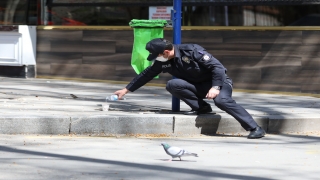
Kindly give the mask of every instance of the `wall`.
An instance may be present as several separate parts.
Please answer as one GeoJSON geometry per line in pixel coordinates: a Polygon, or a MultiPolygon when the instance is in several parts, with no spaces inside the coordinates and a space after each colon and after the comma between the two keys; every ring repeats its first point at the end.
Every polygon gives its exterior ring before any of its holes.
{"type": "MultiPolygon", "coordinates": [[[[302,28],[294,30],[263,30],[259,29],[255,30],[251,30],[213,29],[199,28],[199,29],[182,30],[182,43],[198,43],[204,47],[225,65],[228,70],[228,75],[234,80],[235,88],[244,89],[266,90],[296,92],[315,93],[320,93],[320,59],[319,55],[320,45],[320,31],[316,30],[305,30],[302,28]]],[[[132,47],[133,43],[133,29],[115,30],[108,30],[74,29],[64,30],[60,29],[46,30],[39,27],[37,35],[38,40],[37,45],[37,68],[38,76],[52,76],[108,80],[129,81],[136,75],[130,65],[132,47]]],[[[172,77],[167,74],[160,74],[160,78],[151,81],[151,83],[164,83],[172,77]]],[[[165,38],[172,40],[172,29],[165,29],[165,38]]]]}
{"type": "Polygon", "coordinates": [[[0,29],[0,76],[17,77],[30,78],[34,78],[36,73],[35,71],[36,57],[36,26],[16,25],[18,26],[1,26],[0,29]]]}
{"type": "Polygon", "coordinates": [[[22,35],[22,64],[25,65],[35,65],[36,63],[36,37],[37,39],[36,30],[36,26],[19,25],[19,33],[23,34],[22,35]]]}
{"type": "Polygon", "coordinates": [[[21,54],[22,48],[22,34],[15,32],[0,32],[0,65],[4,66],[8,65],[13,66],[21,66],[22,62],[22,52],[21,54]]]}

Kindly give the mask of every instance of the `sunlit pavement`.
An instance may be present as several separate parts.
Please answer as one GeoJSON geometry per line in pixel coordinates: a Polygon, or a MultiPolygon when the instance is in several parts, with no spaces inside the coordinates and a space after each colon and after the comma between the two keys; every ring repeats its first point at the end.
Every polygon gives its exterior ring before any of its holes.
{"type": "Polygon", "coordinates": [[[55,136],[31,135],[0,135],[0,179],[126,179],[201,179],[216,179],[269,180],[273,179],[304,180],[319,179],[320,169],[320,134],[294,135],[286,134],[284,135],[269,135],[261,139],[249,139],[245,137],[217,136],[198,136],[178,138],[122,137],[101,137],[66,135],[55,136]],[[172,146],[177,146],[198,154],[200,157],[185,157],[181,160],[167,161],[170,157],[165,152],[159,143],[166,142],[172,146]]]}

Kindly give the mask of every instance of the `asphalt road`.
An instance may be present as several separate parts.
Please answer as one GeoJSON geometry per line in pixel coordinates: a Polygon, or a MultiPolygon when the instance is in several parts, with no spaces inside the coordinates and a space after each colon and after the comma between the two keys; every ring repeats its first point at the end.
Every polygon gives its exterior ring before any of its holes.
{"type": "Polygon", "coordinates": [[[0,135],[0,179],[8,180],[13,179],[120,179],[127,180],[140,179],[190,179],[253,180],[271,180],[276,179],[287,180],[314,180],[319,179],[320,169],[320,134],[311,134],[303,136],[289,135],[268,135],[264,138],[251,140],[245,137],[199,136],[176,138],[132,137],[109,137],[74,136],[13,135],[0,135]],[[200,157],[185,157],[181,160],[167,161],[170,157],[165,153],[160,143],[165,142],[173,146],[177,146],[198,154],[200,157]]]}

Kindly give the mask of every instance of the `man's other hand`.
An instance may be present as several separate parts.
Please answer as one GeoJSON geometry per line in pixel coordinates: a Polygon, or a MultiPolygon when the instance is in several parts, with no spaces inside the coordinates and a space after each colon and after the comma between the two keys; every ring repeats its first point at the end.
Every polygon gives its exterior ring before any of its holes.
{"type": "Polygon", "coordinates": [[[124,88],[124,89],[116,91],[116,92],[113,93],[119,96],[118,97],[120,100],[124,95],[128,93],[130,91],[128,89],[124,88]]]}
{"type": "Polygon", "coordinates": [[[217,97],[220,92],[221,91],[214,88],[211,88],[207,94],[206,97],[208,99],[213,99],[217,97]]]}

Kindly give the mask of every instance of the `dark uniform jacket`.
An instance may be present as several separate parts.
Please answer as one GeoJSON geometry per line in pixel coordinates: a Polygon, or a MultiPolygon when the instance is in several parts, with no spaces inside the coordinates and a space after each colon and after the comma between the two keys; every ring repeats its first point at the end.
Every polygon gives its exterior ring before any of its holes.
{"type": "Polygon", "coordinates": [[[202,47],[196,44],[183,44],[179,45],[174,45],[175,57],[165,62],[162,62],[155,60],[152,65],[147,68],[131,81],[126,87],[129,91],[133,92],[151,80],[156,76],[162,72],[165,73],[169,73],[174,76],[178,78],[182,79],[192,84],[197,83],[212,81],[212,86],[222,86],[224,81],[226,78],[226,68],[215,58],[210,54],[202,47]]]}

